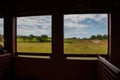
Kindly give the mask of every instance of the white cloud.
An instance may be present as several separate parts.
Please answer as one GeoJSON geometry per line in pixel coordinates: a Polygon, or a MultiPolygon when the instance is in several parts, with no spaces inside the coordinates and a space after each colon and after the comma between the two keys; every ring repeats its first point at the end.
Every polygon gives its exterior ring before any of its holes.
{"type": "Polygon", "coordinates": [[[23,25],[36,27],[37,25],[41,25],[41,27],[45,27],[51,24],[51,16],[34,16],[32,17],[18,17],[17,20],[17,25],[19,26],[23,25]]]}
{"type": "Polygon", "coordinates": [[[106,23],[107,19],[107,16],[109,15],[105,14],[71,14],[69,15],[64,15],[64,24],[65,32],[64,30],[65,36],[66,37],[83,37],[81,38],[86,37],[91,37],[89,36],[93,35],[93,30],[94,32],[94,34],[99,34],[101,32],[106,33],[107,31],[107,27],[106,29],[107,25],[107,21],[106,23]]]}
{"type": "Polygon", "coordinates": [[[78,30],[72,31],[72,30],[68,32],[65,32],[64,37],[65,38],[69,38],[74,37],[79,38],[83,38],[84,34],[85,35],[89,33],[83,30],[78,30]]]}
{"type": "Polygon", "coordinates": [[[74,23],[65,23],[64,26],[67,27],[72,28],[76,28],[80,29],[88,27],[86,26],[88,25],[74,23]]]}
{"type": "Polygon", "coordinates": [[[51,36],[50,32],[51,34],[51,30],[42,30],[35,28],[31,30],[29,29],[20,28],[18,32],[17,31],[18,36],[20,34],[21,35],[25,35],[29,36],[31,34],[39,36],[44,35],[46,35],[51,36]]]}
{"type": "MultiPolygon", "coordinates": [[[[103,26],[105,26],[108,24],[104,21],[107,21],[107,16],[109,15],[105,14],[71,14],[69,15],[64,15],[64,32],[66,37],[83,37],[87,35],[87,36],[92,34],[91,33],[90,31],[94,31],[94,33],[96,33],[100,31],[100,32],[107,33],[107,28],[103,26]],[[84,20],[89,18],[90,19],[91,19],[90,23],[93,23],[92,25],[90,24],[86,24],[88,22],[84,20]],[[99,27],[100,27],[102,28],[95,27],[98,26],[98,22],[99,23],[99,27]],[[81,23],[81,21],[85,21],[85,23],[81,23]],[[95,21],[96,23],[91,22],[93,21],[91,20],[95,21]]],[[[52,22],[52,16],[31,16],[33,17],[29,16],[31,17],[18,17],[17,20],[17,35],[31,35],[29,34],[38,35],[43,35],[43,34],[51,36],[52,22]]],[[[3,19],[0,19],[0,34],[3,33],[3,19]]]]}
{"type": "Polygon", "coordinates": [[[3,34],[3,18],[0,18],[0,34],[3,34]]]}
{"type": "Polygon", "coordinates": [[[98,21],[104,18],[107,18],[107,14],[74,14],[70,15],[65,15],[64,18],[67,19],[69,18],[70,19],[74,21],[75,22],[81,21],[87,18],[94,19],[92,20],[98,21]]]}
{"type": "Polygon", "coordinates": [[[21,17],[17,18],[17,34],[20,35],[31,35],[29,34],[38,35],[36,36],[44,34],[51,36],[51,16],[34,16],[32,17],[21,17]]]}

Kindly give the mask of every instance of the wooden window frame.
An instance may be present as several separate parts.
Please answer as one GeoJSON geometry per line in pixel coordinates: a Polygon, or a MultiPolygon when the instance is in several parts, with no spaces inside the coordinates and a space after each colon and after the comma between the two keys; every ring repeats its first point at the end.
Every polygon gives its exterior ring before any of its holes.
{"type": "MultiPolygon", "coordinates": [[[[64,28],[63,24],[64,18],[63,16],[66,14],[80,14],[99,13],[103,12],[101,13],[108,13],[109,17],[108,16],[109,21],[108,26],[109,26],[108,31],[109,34],[107,35],[109,36],[108,41],[109,39],[108,44],[109,44],[108,47],[108,54],[106,55],[100,55],[108,58],[109,58],[111,54],[111,17],[110,13],[109,13],[105,11],[99,11],[101,12],[93,11],[82,12],[80,11],[66,11],[62,12],[56,11],[58,12],[51,12],[48,14],[47,15],[51,15],[52,17],[52,54],[48,54],[40,53],[39,54],[35,53],[34,54],[30,53],[19,53],[15,51],[17,51],[16,48],[17,50],[16,46],[17,48],[16,43],[16,30],[17,26],[16,23],[17,17],[19,17],[19,16],[12,16],[9,15],[4,17],[4,28],[7,28],[5,29],[4,30],[5,40],[6,40],[5,44],[5,48],[6,48],[8,53],[12,53],[13,56],[22,55],[29,55],[44,56],[50,56],[50,60],[51,59],[58,61],[64,61],[62,60],[66,59],[66,57],[96,57],[99,55],[97,54],[64,54],[64,32],[63,28],[64,28]]],[[[39,13],[33,15],[27,14],[29,15],[20,15],[20,18],[21,17],[26,16],[37,16],[38,14],[39,13]]],[[[46,15],[46,12],[45,13],[39,14],[39,16],[44,15],[46,15]]]]}

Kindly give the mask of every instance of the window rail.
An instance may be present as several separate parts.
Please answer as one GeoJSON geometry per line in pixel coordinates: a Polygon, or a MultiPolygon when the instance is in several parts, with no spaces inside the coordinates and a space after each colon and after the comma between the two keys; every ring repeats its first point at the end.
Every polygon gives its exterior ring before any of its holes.
{"type": "MultiPolygon", "coordinates": [[[[66,59],[68,57],[87,57],[85,58],[90,57],[98,57],[99,55],[108,59],[110,57],[106,54],[64,54],[64,58],[66,59]]],[[[20,52],[15,53],[18,55],[22,55],[33,56],[50,56],[51,59],[52,55],[53,54],[47,53],[34,53],[20,52]]]]}
{"type": "Polygon", "coordinates": [[[51,54],[49,53],[32,53],[20,52],[15,53],[18,55],[24,55],[37,56],[50,56],[51,58],[51,54]]]}
{"type": "Polygon", "coordinates": [[[109,56],[107,54],[64,54],[64,58],[69,57],[98,57],[98,55],[102,56],[103,57],[108,58],[109,56]]]}

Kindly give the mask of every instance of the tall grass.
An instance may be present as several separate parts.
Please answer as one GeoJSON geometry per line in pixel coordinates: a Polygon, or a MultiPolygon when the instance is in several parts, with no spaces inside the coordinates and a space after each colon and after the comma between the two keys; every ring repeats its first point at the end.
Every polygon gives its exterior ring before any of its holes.
{"type": "MultiPolygon", "coordinates": [[[[107,47],[108,43],[107,40],[102,40],[98,43],[96,43],[91,40],[76,40],[78,41],[74,40],[73,41],[69,43],[68,41],[68,43],[64,43],[64,53],[67,54],[107,54],[108,49],[108,45],[107,47]]],[[[52,47],[51,43],[17,43],[17,51],[20,52],[30,52],[45,53],[52,53],[52,47]]]]}
{"type": "Polygon", "coordinates": [[[17,43],[17,52],[30,52],[43,53],[51,53],[52,51],[51,43],[17,43]]]}
{"type": "Polygon", "coordinates": [[[67,54],[107,54],[108,48],[107,44],[107,40],[103,40],[99,42],[101,43],[95,43],[91,40],[79,40],[81,41],[76,41],[75,43],[75,40],[72,44],[66,43],[64,45],[64,53],[67,54]]]}

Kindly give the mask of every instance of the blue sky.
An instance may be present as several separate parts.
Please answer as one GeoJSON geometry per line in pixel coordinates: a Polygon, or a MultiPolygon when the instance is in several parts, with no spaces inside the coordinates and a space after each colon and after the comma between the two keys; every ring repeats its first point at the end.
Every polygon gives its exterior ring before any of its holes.
{"type": "Polygon", "coordinates": [[[27,35],[28,36],[32,34],[37,36],[46,35],[51,36],[51,31],[52,27],[50,26],[52,26],[51,22],[52,22],[51,18],[53,17],[49,16],[32,16],[30,17],[18,17],[17,20],[17,35],[27,35]]]}
{"type": "Polygon", "coordinates": [[[108,34],[108,18],[107,14],[77,14],[79,15],[73,14],[75,15],[64,15],[64,37],[67,38],[75,37],[80,38],[88,38],[92,36],[90,35],[94,35],[101,34],[101,35],[108,34]]]}
{"type": "Polygon", "coordinates": [[[0,34],[3,34],[3,20],[4,19],[0,18],[0,34]]]}
{"type": "MultiPolygon", "coordinates": [[[[80,38],[88,38],[92,35],[102,34],[100,35],[108,34],[108,18],[107,14],[73,14],[69,15],[64,15],[64,37],[67,38],[75,37],[80,38]]],[[[51,32],[52,20],[51,21],[52,16],[47,15],[45,16],[39,16],[23,17],[18,17],[17,20],[17,35],[27,35],[27,36],[31,34],[38,36],[42,35],[46,35],[51,36],[51,32]]],[[[4,33],[3,32],[3,21],[4,20],[0,19],[0,34],[4,33]]]]}

